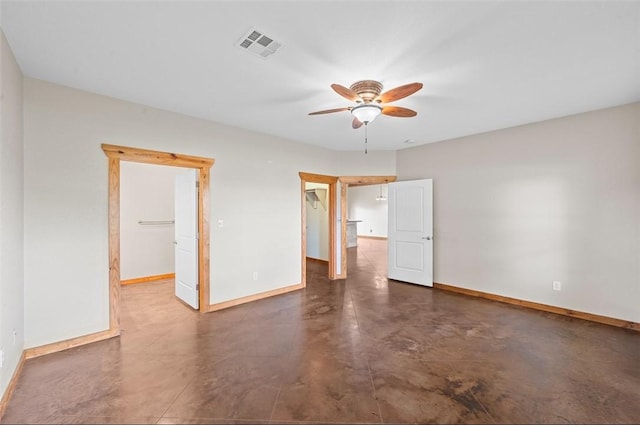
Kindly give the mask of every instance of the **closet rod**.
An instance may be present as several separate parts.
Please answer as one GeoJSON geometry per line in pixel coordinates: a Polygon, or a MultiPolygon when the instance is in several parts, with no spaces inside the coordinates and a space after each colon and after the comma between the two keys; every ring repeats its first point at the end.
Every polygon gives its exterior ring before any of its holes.
{"type": "Polygon", "coordinates": [[[153,221],[146,221],[140,220],[139,219],[138,224],[143,225],[160,225],[171,224],[175,224],[175,220],[171,220],[153,221]]]}

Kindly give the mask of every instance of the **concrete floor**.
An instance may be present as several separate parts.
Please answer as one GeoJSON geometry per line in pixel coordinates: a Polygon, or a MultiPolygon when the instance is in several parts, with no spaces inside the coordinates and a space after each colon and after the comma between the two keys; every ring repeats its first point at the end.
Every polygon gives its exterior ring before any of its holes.
{"type": "Polygon", "coordinates": [[[386,280],[386,242],[361,239],[359,248],[349,250],[349,279],[331,282],[326,279],[326,268],[309,262],[307,289],[200,316],[175,300],[172,294],[172,281],[134,285],[122,288],[122,337],[28,360],[3,420],[7,423],[280,423],[285,422],[398,423],[640,423],[640,333],[393,281],[386,280]]]}

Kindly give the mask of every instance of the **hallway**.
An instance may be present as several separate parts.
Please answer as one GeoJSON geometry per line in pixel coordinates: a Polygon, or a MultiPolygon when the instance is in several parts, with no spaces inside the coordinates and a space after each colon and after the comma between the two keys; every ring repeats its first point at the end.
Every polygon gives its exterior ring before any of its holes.
{"type": "Polygon", "coordinates": [[[328,281],[323,265],[309,262],[307,289],[203,315],[180,304],[173,296],[172,281],[124,286],[122,293],[122,337],[28,360],[6,413],[3,423],[280,423],[284,422],[425,423],[640,423],[640,333],[385,279],[386,241],[360,239],[358,248],[349,249],[349,278],[345,281],[328,281]]]}

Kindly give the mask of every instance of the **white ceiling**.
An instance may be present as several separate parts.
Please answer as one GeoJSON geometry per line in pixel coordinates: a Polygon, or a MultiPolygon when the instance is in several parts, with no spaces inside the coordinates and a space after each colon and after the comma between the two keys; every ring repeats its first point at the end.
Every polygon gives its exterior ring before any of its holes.
{"type": "Polygon", "coordinates": [[[349,112],[308,117],[307,112],[349,106],[349,102],[329,89],[332,82],[347,86],[359,79],[377,79],[388,88],[416,81],[424,83],[423,90],[393,104],[418,110],[417,118],[380,117],[369,125],[369,149],[374,150],[407,148],[406,139],[414,139],[416,145],[633,102],[640,100],[640,1],[561,2],[525,1],[502,2],[472,1],[281,1],[1,1],[1,25],[21,68],[27,76],[168,110],[337,150],[362,150],[365,129],[352,130],[349,112]],[[251,28],[258,29],[285,45],[266,61],[234,46],[251,28]]]}

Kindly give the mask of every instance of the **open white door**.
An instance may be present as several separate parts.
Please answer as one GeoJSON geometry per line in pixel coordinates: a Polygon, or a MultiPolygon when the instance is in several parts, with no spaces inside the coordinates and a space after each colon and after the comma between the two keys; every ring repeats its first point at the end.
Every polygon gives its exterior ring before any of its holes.
{"type": "Polygon", "coordinates": [[[342,249],[342,219],[343,213],[342,208],[347,206],[342,204],[342,184],[339,180],[336,185],[336,197],[335,216],[335,227],[334,250],[335,256],[334,260],[335,268],[335,277],[340,279],[343,274],[342,265],[342,258],[343,254],[342,249]]]}
{"type": "Polygon", "coordinates": [[[197,169],[187,169],[177,175],[175,181],[175,295],[180,299],[195,309],[199,309],[198,260],[198,202],[197,169]]]}
{"type": "Polygon", "coordinates": [[[432,201],[432,178],[422,180],[388,183],[388,278],[433,287],[433,224],[432,201]]]}

